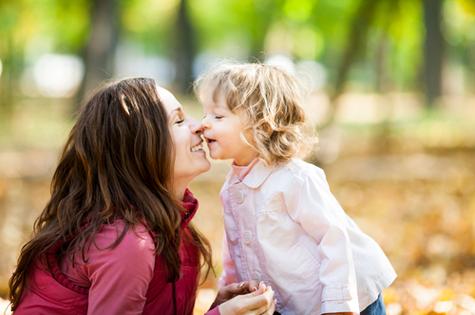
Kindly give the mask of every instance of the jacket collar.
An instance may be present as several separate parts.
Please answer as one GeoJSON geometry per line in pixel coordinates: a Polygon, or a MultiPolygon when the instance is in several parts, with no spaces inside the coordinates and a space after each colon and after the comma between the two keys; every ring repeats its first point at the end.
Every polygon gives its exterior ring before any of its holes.
{"type": "Polygon", "coordinates": [[[264,183],[264,182],[274,170],[274,168],[266,165],[264,161],[261,159],[259,159],[242,181],[242,183],[249,187],[254,189],[257,188],[264,183]]]}
{"type": "Polygon", "coordinates": [[[181,214],[182,219],[181,226],[183,228],[185,228],[189,223],[192,219],[196,213],[199,205],[198,201],[193,195],[189,189],[187,188],[185,191],[184,197],[182,203],[182,205],[185,211],[182,211],[181,214]]]}

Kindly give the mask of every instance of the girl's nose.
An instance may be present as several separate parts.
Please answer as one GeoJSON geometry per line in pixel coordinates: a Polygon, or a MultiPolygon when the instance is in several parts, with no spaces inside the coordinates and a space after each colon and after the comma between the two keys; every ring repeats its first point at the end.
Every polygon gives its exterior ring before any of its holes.
{"type": "Polygon", "coordinates": [[[201,121],[201,128],[202,130],[209,129],[210,127],[210,125],[208,121],[208,116],[205,116],[201,121]]]}

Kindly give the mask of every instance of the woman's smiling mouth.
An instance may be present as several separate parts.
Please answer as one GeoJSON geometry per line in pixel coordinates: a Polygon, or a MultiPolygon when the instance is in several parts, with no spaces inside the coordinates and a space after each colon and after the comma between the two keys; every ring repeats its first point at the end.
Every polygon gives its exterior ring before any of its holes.
{"type": "Polygon", "coordinates": [[[191,148],[191,152],[193,152],[204,151],[203,144],[201,141],[200,143],[192,147],[191,148]]]}

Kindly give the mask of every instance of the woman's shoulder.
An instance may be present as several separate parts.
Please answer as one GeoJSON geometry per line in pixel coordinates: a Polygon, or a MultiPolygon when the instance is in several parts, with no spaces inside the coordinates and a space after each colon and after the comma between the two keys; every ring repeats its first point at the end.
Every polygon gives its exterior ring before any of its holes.
{"type": "Polygon", "coordinates": [[[126,224],[121,220],[117,220],[109,224],[104,224],[94,236],[85,253],[85,260],[81,259],[81,254],[75,253],[75,263],[68,259],[63,259],[60,264],[62,272],[66,274],[71,280],[81,285],[86,285],[99,274],[104,274],[104,271],[122,273],[139,269],[147,274],[152,271],[155,260],[155,248],[153,238],[144,224],[137,224],[126,229],[126,224]]]}
{"type": "Polygon", "coordinates": [[[145,225],[140,223],[132,226],[127,226],[123,220],[116,220],[109,224],[104,224],[94,237],[94,239],[89,250],[90,256],[102,257],[105,256],[114,256],[121,259],[126,259],[134,261],[142,259],[149,259],[154,256],[154,251],[155,247],[153,237],[145,225]]]}
{"type": "Polygon", "coordinates": [[[130,247],[134,247],[139,244],[141,248],[146,244],[153,246],[154,243],[153,238],[151,233],[145,224],[139,223],[132,225],[127,225],[124,221],[119,219],[111,223],[103,225],[95,236],[95,243],[100,247],[108,247],[116,241],[122,237],[121,241],[116,245],[120,245],[130,247]]]}

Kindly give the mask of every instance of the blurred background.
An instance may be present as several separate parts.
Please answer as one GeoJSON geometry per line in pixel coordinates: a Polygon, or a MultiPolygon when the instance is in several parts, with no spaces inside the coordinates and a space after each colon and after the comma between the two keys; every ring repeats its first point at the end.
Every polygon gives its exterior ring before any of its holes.
{"type": "MultiPolygon", "coordinates": [[[[98,0],[0,0],[0,298],[8,298],[7,284],[21,246],[29,237],[34,219],[42,210],[49,196],[49,185],[59,153],[82,100],[103,80],[133,76],[149,76],[173,91],[191,115],[201,117],[201,108],[192,94],[191,83],[195,77],[222,59],[238,61],[259,61],[279,65],[296,74],[302,81],[307,93],[306,103],[308,115],[320,138],[319,145],[307,159],[325,170],[334,193],[345,209],[365,231],[379,242],[398,271],[399,278],[384,296],[390,314],[475,314],[475,0],[98,0]]],[[[223,231],[218,192],[228,168],[226,162],[213,162],[213,170],[194,181],[192,188],[202,203],[196,222],[213,244],[216,269],[219,276],[223,231]]],[[[202,314],[214,299],[215,277],[210,277],[201,287],[195,314],[202,314]]]]}

